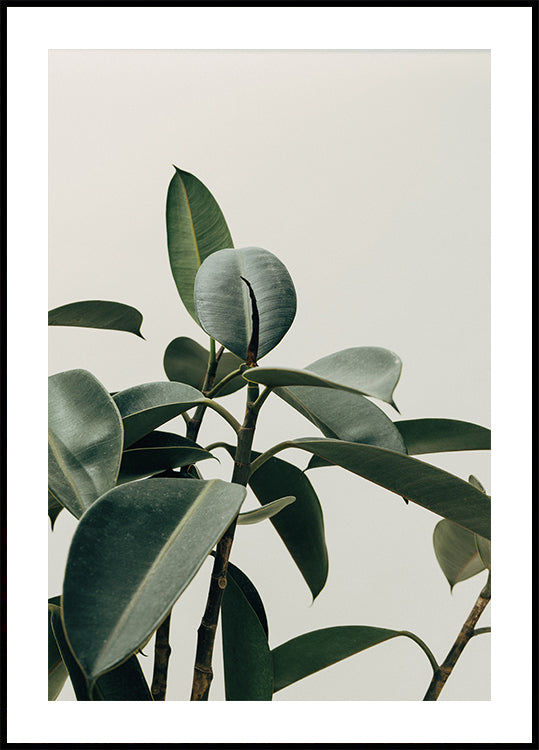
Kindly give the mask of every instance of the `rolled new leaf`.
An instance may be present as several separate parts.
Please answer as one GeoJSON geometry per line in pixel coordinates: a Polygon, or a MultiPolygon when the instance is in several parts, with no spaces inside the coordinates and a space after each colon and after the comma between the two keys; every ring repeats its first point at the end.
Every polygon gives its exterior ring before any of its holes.
{"type": "Polygon", "coordinates": [[[178,292],[189,314],[198,322],[194,303],[193,291],[196,274],[203,261],[211,254],[221,249],[233,247],[232,239],[222,212],[214,197],[202,182],[192,174],[175,167],[175,172],[168,189],[166,205],[166,218],[167,240],[170,266],[178,292]]]}
{"type": "Polygon", "coordinates": [[[142,314],[135,308],[119,302],[98,300],[89,300],[70,303],[56,308],[48,312],[48,326],[70,326],[114,330],[130,332],[144,339],[140,330],[143,318],[142,314]]]}
{"type": "Polygon", "coordinates": [[[48,424],[49,446],[49,488],[54,498],[65,507],[77,518],[101,495],[114,486],[119,472],[123,440],[122,418],[106,388],[90,373],[81,369],[68,371],[49,376],[48,424]]]}
{"type": "Polygon", "coordinates": [[[403,420],[395,422],[395,427],[400,433],[406,445],[407,451],[411,455],[452,451],[471,450],[490,450],[491,444],[491,434],[489,429],[476,424],[458,420],[446,419],[428,419],[403,420]]]}
{"type": "Polygon", "coordinates": [[[122,485],[103,495],[83,516],[74,534],[67,561],[63,592],[64,623],[68,642],[91,686],[99,676],[119,664],[136,651],[158,627],[237,514],[246,494],[244,486],[213,480],[152,478],[122,485]]]}
{"type": "MultiPolygon", "coordinates": [[[[404,454],[373,446],[322,438],[301,438],[281,443],[273,449],[273,453],[293,447],[309,452],[361,476],[393,492],[490,540],[490,498],[467,482],[445,471],[404,454]]],[[[264,462],[250,478],[250,482],[265,465],[264,462]]]]}
{"type": "MultiPolygon", "coordinates": [[[[165,352],[163,363],[166,374],[169,380],[188,384],[199,390],[203,387],[206,371],[208,366],[209,352],[195,341],[187,337],[179,337],[170,342],[165,352]]],[[[219,359],[214,384],[217,385],[223,378],[239,368],[241,360],[229,352],[223,352],[219,359]]],[[[222,396],[228,395],[247,385],[246,381],[241,375],[237,375],[225,384],[217,395],[222,396]]]]}
{"type": "Polygon", "coordinates": [[[247,359],[253,332],[253,308],[251,300],[251,291],[255,298],[259,325],[256,358],[261,359],[278,344],[292,324],[296,311],[296,294],[292,280],[284,264],[269,251],[255,247],[236,249],[223,249],[207,258],[197,273],[194,290],[195,308],[200,323],[206,332],[243,361],[247,359]]]}
{"type": "Polygon", "coordinates": [[[273,693],[273,671],[272,658],[268,644],[267,634],[256,611],[252,605],[254,591],[261,605],[261,600],[252,583],[242,572],[240,576],[234,567],[230,566],[227,575],[227,581],[222,604],[222,635],[226,701],[271,701],[273,693]]]}
{"type": "Polygon", "coordinates": [[[240,525],[246,525],[255,524],[272,517],[278,513],[283,509],[295,501],[295,497],[291,496],[287,496],[276,500],[260,508],[242,513],[239,514],[237,524],[240,525]]]}

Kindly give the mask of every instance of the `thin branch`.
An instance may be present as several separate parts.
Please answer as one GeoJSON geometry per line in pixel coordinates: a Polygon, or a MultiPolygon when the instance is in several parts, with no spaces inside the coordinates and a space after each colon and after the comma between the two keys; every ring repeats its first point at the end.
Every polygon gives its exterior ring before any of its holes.
{"type": "Polygon", "coordinates": [[[151,691],[154,701],[164,701],[166,695],[168,664],[171,652],[171,648],[169,643],[170,621],[170,612],[156,631],[156,638],[154,652],[154,664],[151,691]]]}
{"type": "Polygon", "coordinates": [[[401,635],[405,636],[409,638],[418,644],[422,649],[428,658],[434,673],[440,668],[433,654],[429,648],[423,640],[418,636],[411,632],[407,631],[401,631],[401,635]]]}
{"type": "Polygon", "coordinates": [[[482,613],[488,604],[491,598],[490,583],[490,572],[489,577],[474,606],[467,618],[456,640],[443,663],[435,672],[428,689],[423,699],[425,701],[433,701],[437,700],[446,682],[451,674],[453,669],[469,640],[476,634],[475,627],[482,613]]]}

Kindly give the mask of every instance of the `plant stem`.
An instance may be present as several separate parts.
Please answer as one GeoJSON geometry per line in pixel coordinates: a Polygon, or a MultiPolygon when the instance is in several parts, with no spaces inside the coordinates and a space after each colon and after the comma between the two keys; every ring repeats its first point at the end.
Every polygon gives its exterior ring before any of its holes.
{"type": "Polygon", "coordinates": [[[465,647],[471,638],[477,633],[475,627],[482,613],[488,604],[491,598],[490,583],[490,572],[488,579],[475,604],[467,618],[456,640],[443,663],[435,672],[428,689],[423,699],[425,701],[433,701],[437,700],[456,663],[465,647]]]}
{"type": "MultiPolygon", "coordinates": [[[[169,639],[171,616],[170,611],[157,630],[154,651],[154,664],[151,691],[155,701],[164,701],[166,696],[168,667],[171,651],[169,639]]],[[[210,350],[207,369],[203,386],[203,392],[212,387],[222,349],[216,356],[215,347],[215,341],[210,337],[210,350]]],[[[197,406],[194,416],[187,421],[186,436],[195,442],[200,428],[206,405],[197,406]]],[[[171,471],[172,476],[187,477],[187,467],[182,467],[179,473],[171,471]]],[[[235,422],[233,416],[229,415],[235,422]]]]}
{"type": "MultiPolygon", "coordinates": [[[[197,632],[197,643],[191,697],[191,701],[207,701],[213,676],[212,665],[212,656],[222,599],[227,582],[226,574],[236,526],[235,518],[217,545],[205,612],[197,632]]],[[[250,457],[258,411],[255,405],[258,395],[258,385],[249,383],[248,390],[246,411],[243,424],[239,430],[232,478],[232,482],[246,486],[250,473],[250,457]]]]}

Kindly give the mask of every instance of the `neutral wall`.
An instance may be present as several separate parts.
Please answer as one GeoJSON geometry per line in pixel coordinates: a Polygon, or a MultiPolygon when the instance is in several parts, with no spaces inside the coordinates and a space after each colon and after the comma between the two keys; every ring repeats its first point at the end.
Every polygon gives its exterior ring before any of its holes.
{"type": "MultiPolygon", "coordinates": [[[[174,164],[197,175],[215,195],[227,219],[236,246],[258,245],[274,252],[287,265],[298,291],[298,314],[291,331],[264,363],[300,367],[326,354],[351,346],[371,345],[389,347],[403,359],[403,373],[395,395],[403,418],[444,417],[490,425],[489,174],[490,148],[490,55],[475,51],[173,51],[53,50],[50,54],[50,251],[50,308],[80,299],[110,299],[132,304],[143,312],[145,342],[126,333],[69,329],[50,329],[50,373],[82,366],[95,374],[111,391],[165,377],[161,357],[170,339],[185,334],[206,345],[207,339],[180,304],[168,265],[164,217],[165,195],[174,164]]],[[[272,647],[309,630],[341,624],[366,624],[415,631],[443,659],[484,583],[484,574],[456,586],[452,595],[435,559],[431,539],[438,517],[339,469],[319,469],[309,474],[323,505],[330,559],[329,583],[313,605],[301,577],[269,523],[239,529],[232,559],[252,578],[266,603],[272,647]]],[[[274,700],[419,700],[429,682],[429,664],[413,642],[397,639],[346,660],[276,694],[274,700]]],[[[203,608],[209,571],[206,565],[179,601],[173,615],[169,700],[188,698],[196,628],[203,608]]],[[[488,700],[490,695],[490,635],[473,638],[442,694],[441,700],[488,700]]],[[[315,428],[273,396],[262,414],[255,447],[262,450],[283,439],[316,434],[315,428]]],[[[50,540],[50,596],[58,594],[74,520],[62,512],[50,540]]],[[[488,453],[474,452],[423,457],[465,478],[473,472],[490,491],[488,453]]],[[[199,442],[230,438],[230,430],[209,414],[199,442]]],[[[205,467],[206,476],[230,477],[230,465],[222,453],[220,467],[205,467]]],[[[243,412],[241,393],[224,402],[239,416],[243,412]]],[[[222,675],[218,669],[211,697],[223,699],[222,675]]],[[[304,454],[290,452],[282,456],[304,467],[304,454]]],[[[74,698],[68,686],[61,698],[74,698]]],[[[151,672],[151,657],[142,666],[151,672]]]]}

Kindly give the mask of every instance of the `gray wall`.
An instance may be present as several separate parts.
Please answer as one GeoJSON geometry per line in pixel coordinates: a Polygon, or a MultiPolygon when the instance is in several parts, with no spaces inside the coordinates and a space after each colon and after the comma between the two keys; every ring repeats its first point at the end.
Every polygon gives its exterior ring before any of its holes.
{"type": "MultiPolygon", "coordinates": [[[[298,317],[285,339],[264,363],[300,367],[328,353],[351,346],[380,345],[399,353],[405,367],[395,395],[403,418],[444,417],[490,425],[490,171],[490,57],[488,52],[444,51],[110,51],[53,50],[49,56],[50,222],[49,307],[81,299],[112,299],[134,305],[143,312],[145,342],[127,334],[76,329],[50,329],[49,372],[81,367],[91,370],[111,391],[165,377],[161,357],[170,339],[185,334],[205,345],[207,339],[180,304],[168,265],[164,217],[165,194],[174,164],[197,175],[211,190],[225,214],[236,246],[258,245],[274,252],[287,265],[298,291],[298,317]]],[[[330,560],[330,579],[313,606],[301,577],[269,523],[239,529],[232,559],[252,577],[267,607],[272,647],[309,630],[341,624],[366,624],[415,631],[442,660],[483,585],[485,574],[457,585],[452,595],[434,557],[431,538],[438,517],[339,469],[319,469],[310,474],[324,509],[330,560]]],[[[277,694],[274,700],[420,700],[428,683],[430,666],[413,642],[397,639],[346,660],[277,694]]],[[[195,632],[205,600],[209,570],[205,565],[173,611],[169,700],[185,700],[189,694],[195,632]]],[[[473,638],[442,694],[441,700],[488,700],[490,696],[490,636],[473,638]]],[[[263,410],[255,446],[260,451],[283,439],[315,434],[317,430],[273,396],[263,410]]],[[[50,596],[58,594],[74,520],[62,512],[50,540],[50,596]]],[[[474,452],[424,458],[465,478],[473,472],[490,491],[488,453],[474,452]]],[[[199,436],[202,444],[232,435],[211,413],[199,436]]],[[[220,467],[204,467],[206,476],[230,477],[230,465],[222,453],[220,467]]],[[[224,403],[239,417],[244,396],[235,393],[224,403]]],[[[212,698],[223,699],[222,674],[218,668],[212,698]]],[[[290,452],[282,456],[304,467],[305,454],[290,452]]],[[[73,700],[70,687],[61,698],[73,700]]],[[[151,657],[142,664],[151,673],[151,657]]],[[[488,609],[480,624],[489,624],[488,609]]]]}

